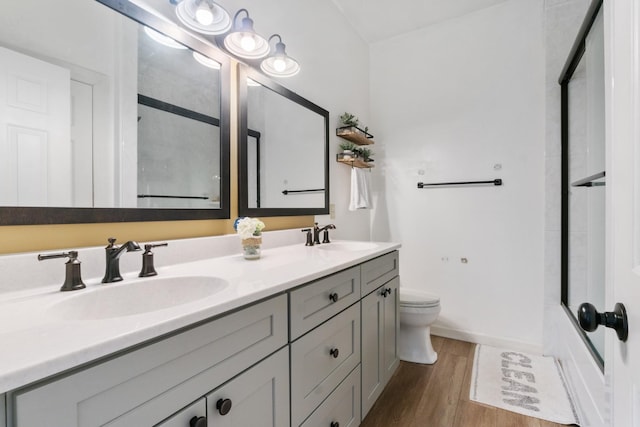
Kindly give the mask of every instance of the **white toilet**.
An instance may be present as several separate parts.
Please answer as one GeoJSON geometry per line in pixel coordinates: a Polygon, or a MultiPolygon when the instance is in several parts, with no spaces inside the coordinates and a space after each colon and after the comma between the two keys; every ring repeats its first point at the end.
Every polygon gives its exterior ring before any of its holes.
{"type": "Polygon", "coordinates": [[[432,364],[436,362],[437,358],[437,354],[432,347],[430,335],[430,326],[437,318],[440,311],[440,298],[419,290],[402,287],[400,289],[400,321],[399,354],[400,359],[409,362],[425,364],[432,364]]]}

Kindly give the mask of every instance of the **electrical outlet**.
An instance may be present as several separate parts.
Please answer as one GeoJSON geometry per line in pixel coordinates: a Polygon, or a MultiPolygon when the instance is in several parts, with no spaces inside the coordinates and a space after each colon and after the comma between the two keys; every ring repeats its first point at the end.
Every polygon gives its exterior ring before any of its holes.
{"type": "Polygon", "coordinates": [[[335,219],[335,204],[331,203],[329,207],[330,209],[329,208],[330,219],[335,219]]]}

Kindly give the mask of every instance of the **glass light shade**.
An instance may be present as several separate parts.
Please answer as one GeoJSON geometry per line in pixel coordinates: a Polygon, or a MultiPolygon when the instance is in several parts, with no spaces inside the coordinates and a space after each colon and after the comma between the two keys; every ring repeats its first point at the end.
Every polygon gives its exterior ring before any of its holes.
{"type": "Polygon", "coordinates": [[[261,64],[262,71],[271,76],[276,77],[290,77],[296,75],[300,70],[299,64],[293,59],[287,56],[275,56],[275,55],[264,59],[261,64]]]}
{"type": "Polygon", "coordinates": [[[180,21],[187,27],[202,34],[215,35],[225,33],[231,28],[232,22],[231,18],[226,10],[212,0],[184,0],[176,6],[176,14],[180,21]]]}
{"type": "Polygon", "coordinates": [[[253,29],[253,21],[249,18],[243,18],[242,23],[239,29],[228,34],[224,40],[224,45],[227,50],[234,55],[242,58],[251,59],[258,59],[267,55],[270,50],[269,44],[266,39],[257,34],[253,29]]]}
{"type": "Polygon", "coordinates": [[[170,48],[179,49],[187,49],[187,47],[182,45],[171,38],[154,30],[150,28],[145,26],[144,29],[145,33],[153,40],[158,43],[170,48]]]}
{"type": "Polygon", "coordinates": [[[287,55],[285,51],[285,46],[283,42],[278,42],[275,49],[275,53],[262,61],[261,66],[262,71],[271,76],[276,77],[290,77],[295,75],[299,72],[300,67],[297,61],[287,55]]]}
{"type": "Polygon", "coordinates": [[[194,59],[199,63],[209,68],[214,69],[219,69],[221,68],[221,64],[214,60],[199,53],[194,51],[193,54],[194,59]]]}

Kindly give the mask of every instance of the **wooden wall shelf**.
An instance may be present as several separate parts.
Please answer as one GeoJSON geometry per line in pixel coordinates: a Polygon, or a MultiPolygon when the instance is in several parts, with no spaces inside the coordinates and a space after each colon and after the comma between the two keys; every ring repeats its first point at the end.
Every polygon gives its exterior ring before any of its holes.
{"type": "Polygon", "coordinates": [[[366,162],[361,158],[357,158],[353,157],[345,158],[344,159],[343,154],[339,153],[341,154],[337,154],[337,158],[336,160],[341,163],[349,165],[353,167],[362,168],[373,168],[374,166],[373,164],[366,162]]]}
{"type": "Polygon", "coordinates": [[[367,145],[374,144],[373,136],[367,132],[355,126],[347,126],[343,127],[336,128],[336,135],[358,145],[367,145]]]}

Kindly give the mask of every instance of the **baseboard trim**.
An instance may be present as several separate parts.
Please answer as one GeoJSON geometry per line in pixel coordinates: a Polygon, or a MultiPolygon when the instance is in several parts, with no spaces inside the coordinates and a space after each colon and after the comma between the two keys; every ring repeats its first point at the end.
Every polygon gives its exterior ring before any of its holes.
{"type": "Polygon", "coordinates": [[[536,344],[500,337],[477,333],[461,330],[443,327],[436,325],[432,325],[431,330],[432,335],[474,343],[521,351],[539,355],[543,353],[541,344],[536,344]]]}

